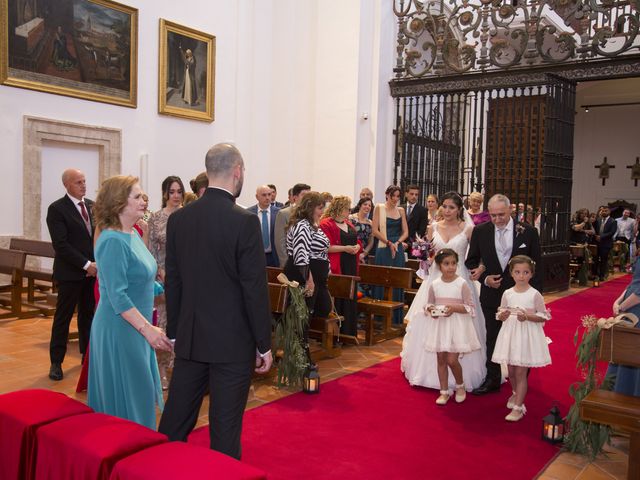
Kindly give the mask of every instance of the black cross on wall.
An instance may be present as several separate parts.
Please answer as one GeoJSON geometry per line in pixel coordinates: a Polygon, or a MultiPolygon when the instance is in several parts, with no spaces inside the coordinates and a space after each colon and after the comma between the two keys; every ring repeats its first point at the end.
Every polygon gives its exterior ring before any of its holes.
{"type": "Polygon", "coordinates": [[[640,180],[640,157],[636,157],[636,159],[635,164],[632,164],[625,167],[631,169],[631,178],[634,182],[634,186],[638,186],[638,180],[640,180]]]}
{"type": "Polygon", "coordinates": [[[602,185],[604,186],[606,183],[606,181],[609,177],[609,171],[611,168],[615,168],[615,165],[611,165],[607,163],[607,157],[604,157],[603,162],[599,165],[594,166],[599,169],[599,178],[602,179],[602,185]]]}

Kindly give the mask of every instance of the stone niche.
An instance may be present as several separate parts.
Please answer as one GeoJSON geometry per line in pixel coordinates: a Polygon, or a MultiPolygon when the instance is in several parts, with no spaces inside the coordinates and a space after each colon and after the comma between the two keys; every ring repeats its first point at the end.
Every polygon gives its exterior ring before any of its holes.
{"type": "Polygon", "coordinates": [[[31,239],[41,239],[42,183],[42,155],[43,141],[54,141],[60,144],[77,145],[85,145],[97,147],[99,154],[98,176],[100,185],[105,179],[121,173],[122,139],[122,132],[118,129],[89,125],[72,123],[63,121],[29,116],[24,116],[23,123],[23,237],[31,239]]]}

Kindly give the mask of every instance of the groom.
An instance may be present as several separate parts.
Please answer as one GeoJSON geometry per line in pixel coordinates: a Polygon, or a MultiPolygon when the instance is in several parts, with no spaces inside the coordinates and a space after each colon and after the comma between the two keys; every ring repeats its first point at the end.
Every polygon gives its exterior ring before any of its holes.
{"type": "MultiPolygon", "coordinates": [[[[478,395],[499,391],[501,376],[501,366],[491,361],[496,341],[502,322],[495,319],[503,292],[515,285],[509,271],[508,262],[515,255],[527,255],[539,265],[540,257],[540,244],[537,230],[524,223],[519,223],[510,216],[510,200],[505,196],[497,193],[488,201],[488,210],[492,221],[476,226],[473,231],[465,264],[470,271],[473,279],[481,283],[480,301],[486,324],[486,332],[487,376],[481,385],[471,392],[478,395]]],[[[536,273],[530,282],[533,287],[542,292],[540,272],[542,268],[536,268],[536,273]]]]}

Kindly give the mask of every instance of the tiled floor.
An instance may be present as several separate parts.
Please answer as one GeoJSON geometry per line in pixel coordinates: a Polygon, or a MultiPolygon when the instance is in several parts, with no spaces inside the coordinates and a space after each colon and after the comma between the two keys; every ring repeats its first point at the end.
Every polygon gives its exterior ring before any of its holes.
{"type": "MultiPolygon", "coordinates": [[[[53,382],[47,377],[49,366],[48,345],[52,318],[39,317],[19,320],[0,320],[0,393],[27,388],[45,388],[62,392],[86,402],[86,393],[75,393],[75,387],[80,371],[80,358],[76,342],[71,342],[63,368],[65,377],[61,382],[53,382]]],[[[559,454],[539,476],[539,480],[577,480],[622,479],[626,478],[628,439],[621,437],[614,437],[612,446],[607,454],[590,464],[584,457],[567,453],[559,454]]],[[[323,360],[318,363],[324,383],[384,361],[397,357],[401,349],[401,339],[393,339],[371,347],[361,346],[345,346],[341,357],[323,360]]],[[[275,388],[275,377],[255,379],[252,385],[247,408],[250,409],[296,392],[275,388]]],[[[207,424],[208,399],[204,400],[197,426],[207,424]]],[[[545,296],[547,301],[562,297],[580,290],[574,288],[569,291],[545,296]]]]}

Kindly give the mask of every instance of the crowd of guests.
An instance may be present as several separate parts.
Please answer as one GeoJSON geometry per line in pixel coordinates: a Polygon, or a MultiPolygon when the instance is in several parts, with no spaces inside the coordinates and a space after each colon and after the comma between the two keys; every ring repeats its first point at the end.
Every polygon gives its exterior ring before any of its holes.
{"type": "MultiPolygon", "coordinates": [[[[398,325],[408,322],[402,350],[402,369],[409,383],[438,389],[437,404],[465,401],[467,391],[480,395],[499,390],[502,379],[500,363],[508,364],[512,393],[507,401],[508,421],[519,421],[527,411],[524,405],[529,368],[548,365],[551,361],[542,326],[550,317],[541,296],[539,225],[539,215],[524,204],[513,204],[503,195],[494,195],[487,203],[481,193],[473,192],[465,202],[457,192],[427,196],[423,206],[418,185],[390,186],[384,192],[385,201],[375,205],[371,189],[363,188],[355,205],[348,196],[313,191],[310,185],[298,183],[289,190],[287,203],[278,203],[276,185],[267,184],[256,187],[256,204],[245,209],[235,204],[244,181],[244,163],[236,147],[220,143],[206,153],[206,170],[189,182],[192,192],[186,192],[181,178],[169,175],[161,184],[162,206],[157,212],[148,212],[148,199],[135,176],[115,176],[104,182],[94,203],[84,198],[86,187],[83,172],[71,169],[62,176],[67,195],[50,206],[47,220],[56,254],[54,275],[59,284],[58,308],[52,329],[50,378],[60,380],[70,317],[77,304],[82,353],[88,352],[88,403],[97,411],[113,414],[155,428],[155,405],[163,406],[162,389],[170,393],[159,428],[173,440],[184,440],[196,423],[200,403],[207,387],[212,394],[210,413],[212,447],[239,459],[241,421],[252,371],[267,372],[272,362],[265,266],[278,266],[303,289],[310,315],[325,317],[334,312],[342,316],[341,334],[356,337],[358,329],[357,296],[334,303],[328,288],[328,274],[357,275],[362,262],[403,268],[414,242],[429,241],[434,258],[405,319],[399,311],[392,321],[398,325]]],[[[594,224],[586,210],[580,210],[571,226],[572,240],[583,244],[590,236],[603,245],[606,238],[637,238],[638,224],[626,210],[621,221],[614,222],[604,206],[594,224]]],[[[614,309],[634,308],[638,292],[632,288],[615,302],[614,309]]],[[[312,362],[308,347],[308,332],[302,334],[308,364],[312,362]]],[[[374,288],[368,294],[381,299],[384,291],[374,288]]],[[[393,292],[394,300],[403,301],[402,289],[393,292]]]]}

